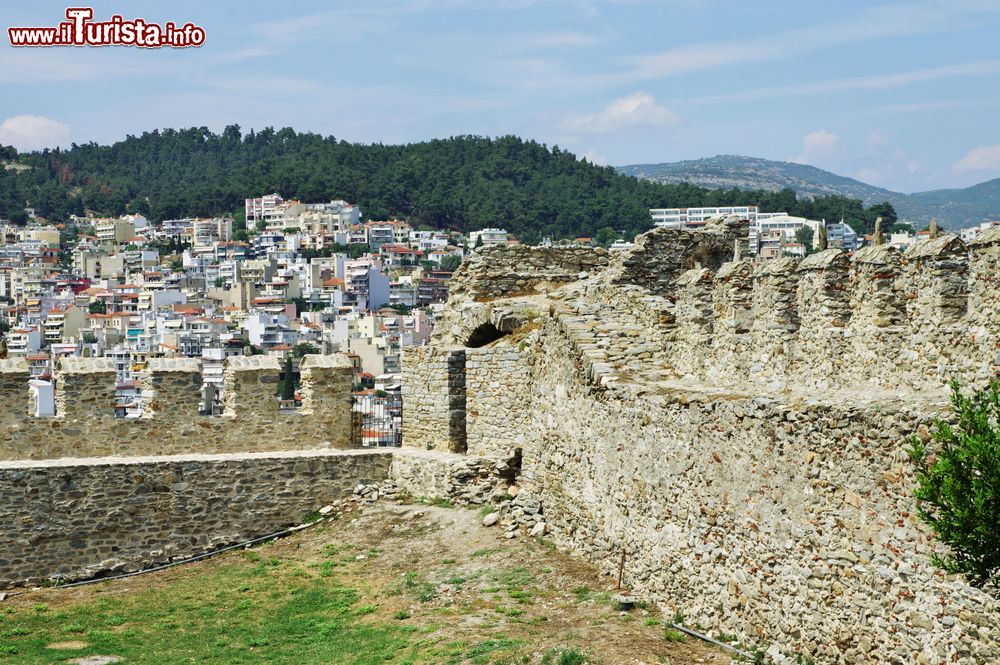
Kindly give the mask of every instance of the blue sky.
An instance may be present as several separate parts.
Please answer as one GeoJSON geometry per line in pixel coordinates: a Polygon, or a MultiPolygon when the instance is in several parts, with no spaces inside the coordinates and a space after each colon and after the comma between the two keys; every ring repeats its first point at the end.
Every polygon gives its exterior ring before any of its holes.
{"type": "MultiPolygon", "coordinates": [[[[732,153],[808,163],[881,186],[905,192],[971,184],[1000,176],[1000,0],[954,0],[919,2],[713,1],[568,0],[564,1],[368,0],[361,2],[94,2],[96,20],[116,13],[157,22],[196,23],[206,29],[206,45],[196,49],[77,48],[15,49],[0,37],[0,142],[26,149],[91,141],[106,143],[158,127],[293,127],[355,141],[407,142],[460,134],[514,134],[563,147],[603,164],[658,162],[732,153]]],[[[0,1],[0,27],[57,24],[67,4],[0,1]]]]}

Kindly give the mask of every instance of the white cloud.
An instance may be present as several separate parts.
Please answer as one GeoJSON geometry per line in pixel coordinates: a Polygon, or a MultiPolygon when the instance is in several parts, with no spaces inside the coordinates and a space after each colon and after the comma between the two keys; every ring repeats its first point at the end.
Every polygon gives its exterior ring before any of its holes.
{"type": "Polygon", "coordinates": [[[889,137],[885,133],[878,130],[872,130],[869,134],[867,140],[867,144],[869,148],[878,148],[886,146],[889,142],[889,137]]]}
{"type": "Polygon", "coordinates": [[[0,144],[11,145],[20,151],[27,151],[66,145],[69,141],[70,131],[68,126],[50,118],[42,116],[25,114],[6,118],[0,126],[0,144]]]}
{"type": "Polygon", "coordinates": [[[972,149],[960,160],[954,164],[952,168],[956,171],[985,170],[996,170],[1000,169],[1000,144],[981,146],[972,149]]]}
{"type": "Polygon", "coordinates": [[[841,149],[840,136],[823,129],[806,134],[803,138],[803,144],[802,153],[790,160],[797,163],[812,164],[818,160],[822,160],[838,154],[841,149]]]}
{"type": "MultiPolygon", "coordinates": [[[[757,101],[789,96],[839,93],[854,90],[883,90],[931,80],[971,76],[982,76],[1000,73],[1000,60],[989,60],[915,70],[893,74],[883,74],[789,85],[764,87],[697,98],[691,101],[702,103],[735,102],[757,101]]],[[[945,104],[947,108],[956,105],[953,101],[934,102],[938,105],[945,104]]]]}
{"type": "Polygon", "coordinates": [[[673,111],[657,103],[649,94],[638,92],[616,100],[599,112],[590,114],[578,114],[569,117],[565,123],[567,129],[584,132],[613,132],[640,126],[663,126],[677,123],[679,118],[673,111]]]}
{"type": "Polygon", "coordinates": [[[601,38],[595,35],[571,31],[555,32],[535,34],[527,36],[522,41],[523,46],[531,48],[553,48],[576,47],[592,46],[601,42],[601,38]]]}
{"type": "Polygon", "coordinates": [[[623,61],[632,69],[624,76],[638,79],[657,78],[733,65],[776,60],[800,55],[804,52],[899,36],[926,34],[946,30],[963,17],[1000,11],[1000,4],[994,0],[936,0],[928,2],[872,7],[857,15],[843,20],[786,31],[753,39],[740,39],[736,42],[704,42],[687,45],[660,52],[631,57],[623,61]]]}
{"type": "Polygon", "coordinates": [[[582,154],[579,158],[594,164],[603,166],[608,164],[607,159],[601,154],[595,150],[591,149],[582,154]]]}

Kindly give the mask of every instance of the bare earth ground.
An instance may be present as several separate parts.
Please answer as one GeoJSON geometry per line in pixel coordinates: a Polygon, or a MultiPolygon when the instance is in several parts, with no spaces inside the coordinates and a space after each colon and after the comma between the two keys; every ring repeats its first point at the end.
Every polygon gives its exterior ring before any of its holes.
{"type": "Polygon", "coordinates": [[[729,664],[730,658],[715,648],[665,629],[663,616],[653,608],[620,613],[612,600],[614,582],[586,563],[559,552],[548,542],[523,537],[508,541],[500,529],[481,527],[481,515],[472,509],[381,503],[279,541],[144,576],[70,589],[39,589],[0,602],[0,663],[108,663],[94,656],[115,656],[120,663],[412,663],[548,663],[552,665],[607,664],[729,664]]]}

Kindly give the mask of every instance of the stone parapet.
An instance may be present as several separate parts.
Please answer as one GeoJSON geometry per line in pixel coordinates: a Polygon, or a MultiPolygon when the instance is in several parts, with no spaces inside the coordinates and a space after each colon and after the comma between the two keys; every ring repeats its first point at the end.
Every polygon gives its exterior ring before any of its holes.
{"type": "Polygon", "coordinates": [[[281,370],[279,360],[271,356],[237,357],[227,360],[224,372],[225,406],[223,416],[199,416],[202,377],[199,360],[152,358],[140,389],[147,398],[140,418],[115,418],[115,366],[106,358],[62,358],[55,374],[56,416],[37,419],[30,414],[27,370],[23,360],[8,360],[0,368],[0,398],[16,407],[3,415],[6,426],[0,434],[0,460],[122,455],[240,452],[340,448],[351,447],[351,363],[345,356],[330,356],[305,356],[301,364],[303,408],[282,413],[276,396],[281,370]]]}

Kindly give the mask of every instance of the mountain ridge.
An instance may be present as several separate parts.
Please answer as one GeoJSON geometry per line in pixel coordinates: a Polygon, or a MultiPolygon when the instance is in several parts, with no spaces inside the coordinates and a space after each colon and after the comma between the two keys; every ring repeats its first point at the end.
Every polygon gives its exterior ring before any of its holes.
{"type": "Polygon", "coordinates": [[[995,179],[965,188],[941,189],[909,194],[894,191],[830,172],[810,165],[729,154],[706,158],[654,164],[635,164],[615,167],[620,173],[665,184],[687,183],[712,189],[738,188],[779,191],[788,187],[801,196],[812,197],[836,194],[858,199],[869,205],[886,201],[893,205],[902,220],[925,226],[933,217],[946,228],[959,228],[975,225],[987,218],[1000,216],[1000,179],[995,179]]]}

